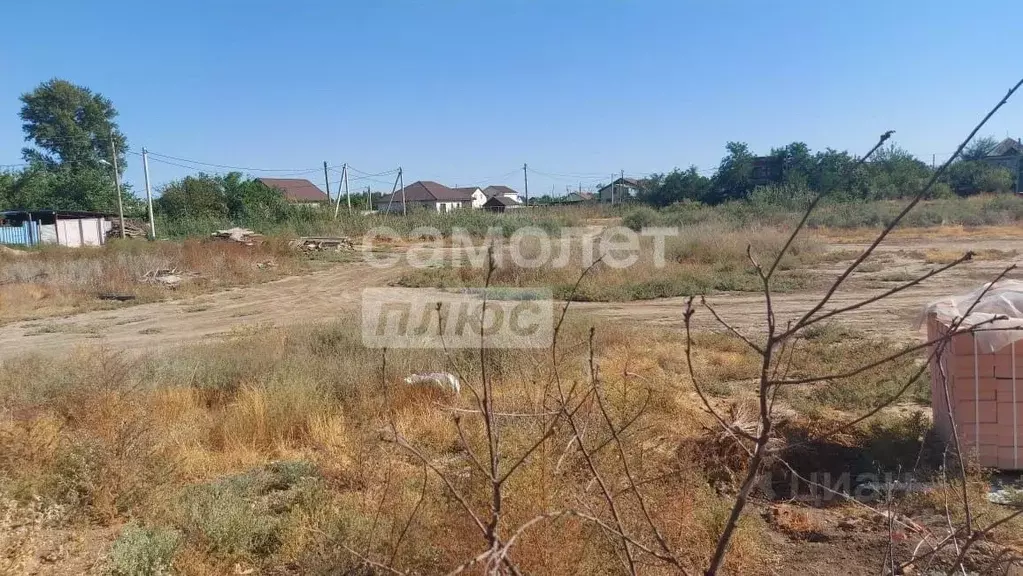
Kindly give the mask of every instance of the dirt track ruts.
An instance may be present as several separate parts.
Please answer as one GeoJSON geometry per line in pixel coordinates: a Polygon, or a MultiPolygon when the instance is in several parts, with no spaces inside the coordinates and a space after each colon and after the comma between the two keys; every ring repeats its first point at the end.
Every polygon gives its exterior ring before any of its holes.
{"type": "MultiPolygon", "coordinates": [[[[0,327],[0,361],[26,353],[61,354],[83,345],[130,351],[154,350],[214,338],[239,330],[258,330],[265,327],[328,321],[359,310],[360,291],[364,288],[385,286],[400,275],[401,268],[374,268],[364,263],[346,263],[316,273],[184,299],[79,314],[68,317],[19,322],[0,327]]],[[[976,261],[881,301],[842,316],[842,324],[864,332],[904,340],[919,338],[913,324],[927,302],[971,290],[1012,262],[1023,250],[1023,238],[973,240],[967,239],[930,239],[923,241],[901,241],[883,247],[888,261],[879,269],[852,275],[847,286],[837,293],[825,310],[848,305],[899,284],[882,278],[891,272],[917,273],[934,267],[905,254],[909,251],[934,250],[998,249],[1014,254],[1003,259],[976,261]]],[[[681,328],[685,298],[667,299],[619,303],[574,303],[571,310],[617,321],[629,321],[681,328]]],[[[741,330],[754,330],[764,325],[764,296],[751,293],[721,293],[707,298],[724,319],[741,330]]],[[[817,301],[824,289],[774,294],[773,305],[780,325],[799,316],[817,301]]],[[[707,310],[699,310],[693,320],[697,329],[714,329],[716,325],[707,310]]],[[[817,270],[822,285],[833,279],[844,264],[839,262],[817,270]]],[[[831,248],[846,250],[864,247],[845,244],[831,248]]]]}

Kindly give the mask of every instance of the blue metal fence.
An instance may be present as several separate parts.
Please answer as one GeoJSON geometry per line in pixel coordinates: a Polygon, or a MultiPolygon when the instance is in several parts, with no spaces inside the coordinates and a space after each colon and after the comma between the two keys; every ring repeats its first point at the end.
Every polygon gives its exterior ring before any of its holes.
{"type": "Polygon", "coordinates": [[[20,226],[0,226],[0,244],[33,245],[39,243],[39,226],[38,222],[25,222],[20,226]]]}

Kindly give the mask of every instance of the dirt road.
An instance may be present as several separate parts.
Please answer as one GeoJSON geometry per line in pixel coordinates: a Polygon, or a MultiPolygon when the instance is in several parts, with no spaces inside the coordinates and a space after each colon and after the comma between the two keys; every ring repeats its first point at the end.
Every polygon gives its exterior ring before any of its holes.
{"type": "MultiPolygon", "coordinates": [[[[0,360],[27,353],[61,354],[79,345],[94,345],[131,351],[152,350],[222,336],[234,332],[300,323],[329,321],[345,312],[357,312],[362,288],[385,286],[401,274],[401,268],[378,269],[363,263],[341,264],[329,270],[193,298],[86,313],[65,318],[13,323],[0,328],[0,360]]],[[[882,255],[852,276],[847,286],[836,294],[827,309],[847,305],[895,286],[913,274],[935,267],[924,259],[935,260],[934,251],[952,254],[970,249],[995,252],[953,271],[878,303],[845,315],[842,323],[868,333],[906,340],[919,337],[912,324],[927,302],[975,288],[1023,254],[1023,238],[941,239],[918,241],[901,239],[884,247],[882,255]]],[[[616,321],[642,322],[666,326],[680,326],[684,298],[620,303],[577,303],[571,309],[616,321]]],[[[726,293],[707,297],[724,318],[738,328],[749,330],[763,325],[764,307],[762,295],[746,293],[726,293]]],[[[824,289],[776,294],[773,300],[779,323],[797,317],[816,301],[824,289]]],[[[831,281],[846,262],[839,261],[816,270],[821,286],[831,281]]],[[[695,318],[697,328],[712,328],[716,325],[707,310],[700,310],[695,318]]],[[[835,244],[829,249],[845,251],[862,250],[863,245],[835,244]]]]}

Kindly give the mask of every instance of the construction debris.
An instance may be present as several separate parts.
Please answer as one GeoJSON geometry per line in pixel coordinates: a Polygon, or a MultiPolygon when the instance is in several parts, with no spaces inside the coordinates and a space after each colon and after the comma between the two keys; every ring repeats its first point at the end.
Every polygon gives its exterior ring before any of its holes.
{"type": "Polygon", "coordinates": [[[246,245],[251,246],[262,238],[262,236],[249,229],[236,227],[224,230],[218,230],[210,235],[214,238],[235,241],[246,245]]]}
{"type": "Polygon", "coordinates": [[[405,383],[411,385],[423,385],[436,387],[443,390],[448,390],[453,392],[458,395],[460,391],[460,381],[456,375],[446,372],[435,372],[431,373],[417,373],[411,374],[405,378],[405,383]]]}
{"type": "MultiPolygon", "coordinates": [[[[136,220],[124,220],[124,238],[140,238],[145,239],[148,235],[148,226],[145,224],[136,220]]],[[[111,229],[106,234],[106,239],[112,239],[121,238],[121,228],[119,220],[113,220],[111,229]]]]}
{"type": "Polygon", "coordinates": [[[101,293],[97,295],[99,299],[104,300],[120,301],[122,302],[127,301],[131,301],[136,299],[135,295],[128,294],[108,293],[101,293]]]}
{"type": "Polygon", "coordinates": [[[150,271],[143,275],[142,282],[159,284],[171,288],[178,286],[182,280],[181,272],[175,269],[159,269],[150,271]]]}
{"type": "Polygon", "coordinates": [[[293,248],[300,249],[306,251],[334,251],[338,252],[345,251],[355,251],[354,245],[350,238],[343,236],[341,237],[303,237],[293,241],[289,245],[293,248]]]}

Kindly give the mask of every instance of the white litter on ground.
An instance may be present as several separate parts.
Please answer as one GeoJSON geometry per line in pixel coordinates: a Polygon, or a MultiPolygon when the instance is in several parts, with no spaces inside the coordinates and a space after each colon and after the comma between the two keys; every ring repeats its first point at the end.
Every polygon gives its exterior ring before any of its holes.
{"type": "Polygon", "coordinates": [[[411,385],[428,385],[452,391],[456,394],[460,394],[460,381],[456,375],[446,372],[434,372],[432,373],[415,373],[410,375],[405,378],[405,383],[411,385]]]}

